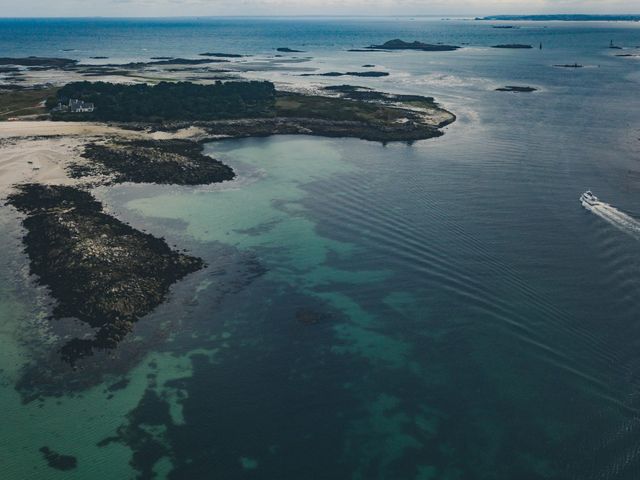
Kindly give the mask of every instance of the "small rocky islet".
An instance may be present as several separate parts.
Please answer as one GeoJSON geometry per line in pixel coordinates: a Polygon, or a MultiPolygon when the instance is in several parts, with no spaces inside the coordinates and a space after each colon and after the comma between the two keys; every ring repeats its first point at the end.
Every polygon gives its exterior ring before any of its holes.
{"type": "Polygon", "coordinates": [[[363,72],[331,72],[308,74],[302,74],[299,76],[313,76],[336,77],[346,76],[363,77],[369,77],[373,78],[380,77],[385,77],[391,75],[387,72],[379,71],[367,71],[363,72]]]}
{"type": "Polygon", "coordinates": [[[412,50],[433,52],[452,51],[462,48],[459,46],[443,44],[430,44],[418,41],[408,42],[398,39],[393,39],[381,44],[375,45],[371,45],[362,50],[351,50],[354,51],[373,51],[396,50],[412,50]]]}
{"type": "Polygon", "coordinates": [[[501,49],[533,49],[532,45],[526,44],[499,44],[497,45],[493,45],[492,48],[501,49]]]}
{"type": "Polygon", "coordinates": [[[505,92],[527,93],[529,93],[537,91],[537,89],[533,87],[527,86],[506,86],[504,87],[500,87],[495,89],[496,91],[505,92]]]}

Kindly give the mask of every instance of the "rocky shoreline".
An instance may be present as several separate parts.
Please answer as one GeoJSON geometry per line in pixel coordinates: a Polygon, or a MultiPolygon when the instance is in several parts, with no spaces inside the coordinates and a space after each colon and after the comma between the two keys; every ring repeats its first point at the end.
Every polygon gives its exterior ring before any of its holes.
{"type": "Polygon", "coordinates": [[[178,131],[191,126],[200,127],[205,133],[200,142],[204,143],[218,140],[222,137],[231,138],[264,137],[275,135],[292,135],[296,134],[320,136],[335,138],[357,138],[363,140],[385,143],[392,142],[408,142],[435,138],[443,135],[441,128],[453,122],[455,117],[449,118],[437,125],[428,125],[409,120],[405,122],[390,125],[376,124],[354,121],[340,121],[310,118],[279,117],[275,118],[266,118],[203,122],[171,122],[160,125],[151,125],[144,123],[132,123],[119,125],[123,128],[164,132],[178,131]]]}

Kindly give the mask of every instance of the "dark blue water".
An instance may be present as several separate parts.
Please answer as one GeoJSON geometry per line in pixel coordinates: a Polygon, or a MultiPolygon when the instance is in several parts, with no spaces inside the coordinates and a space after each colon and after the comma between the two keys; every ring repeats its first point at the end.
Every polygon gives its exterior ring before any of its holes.
{"type": "MultiPolygon", "coordinates": [[[[160,55],[192,56],[203,50],[266,54],[279,45],[307,49],[318,69],[348,68],[372,61],[392,75],[365,83],[385,90],[434,95],[459,117],[442,138],[406,145],[293,136],[213,142],[206,151],[232,165],[240,177],[234,184],[194,189],[152,186],[124,186],[95,192],[115,214],[205,258],[210,267],[177,285],[170,301],[140,323],[131,342],[145,351],[126,371],[113,373],[99,386],[21,405],[15,386],[34,351],[20,350],[23,325],[34,326],[38,307],[12,272],[25,262],[16,252],[19,232],[9,213],[3,216],[2,238],[13,248],[2,253],[3,377],[0,398],[7,426],[0,435],[1,470],[16,479],[33,470],[37,478],[127,478],[394,479],[637,479],[640,475],[638,456],[640,272],[640,157],[640,64],[635,57],[616,57],[607,47],[611,39],[631,53],[640,42],[640,29],[635,24],[524,23],[519,30],[498,30],[482,22],[427,20],[230,19],[226,20],[2,21],[0,43],[8,55],[63,55],[81,59],[95,54],[134,59],[160,55]],[[451,53],[348,54],[346,49],[395,38],[473,45],[451,53]],[[78,470],[64,474],[46,467],[37,449],[43,445],[78,457],[78,470]],[[612,207],[596,215],[581,208],[577,197],[589,187],[612,207]],[[542,43],[543,51],[505,51],[486,48],[493,43],[542,43]],[[493,88],[516,83],[540,88],[533,94],[503,94],[493,88]],[[114,393],[106,388],[125,377],[130,383],[114,393]],[[579,70],[555,68],[554,63],[584,63],[579,70]]],[[[303,84],[290,73],[257,72],[267,78],[303,84]]],[[[106,368],[133,347],[125,345],[106,368]]]]}
{"type": "Polygon", "coordinates": [[[171,56],[192,56],[205,51],[227,51],[252,54],[272,53],[276,47],[304,48],[313,51],[334,51],[339,49],[361,47],[395,38],[416,39],[430,43],[469,44],[475,46],[488,46],[499,43],[542,43],[547,47],[579,49],[586,47],[607,46],[611,40],[620,45],[636,46],[637,42],[637,26],[632,23],[592,22],[583,23],[565,22],[521,22],[522,29],[504,30],[490,28],[502,22],[480,22],[456,19],[446,21],[425,17],[390,19],[273,18],[181,19],[0,19],[0,51],[7,56],[41,55],[85,59],[91,56],[109,56],[115,59],[146,58],[163,54],[171,56]]]}

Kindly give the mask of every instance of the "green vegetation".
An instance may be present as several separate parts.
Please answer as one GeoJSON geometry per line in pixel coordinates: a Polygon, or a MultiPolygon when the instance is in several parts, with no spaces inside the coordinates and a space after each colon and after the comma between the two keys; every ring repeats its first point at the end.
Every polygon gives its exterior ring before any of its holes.
{"type": "Polygon", "coordinates": [[[414,95],[394,95],[363,88],[344,85],[343,86],[327,87],[326,91],[333,91],[342,95],[341,97],[314,96],[289,93],[279,93],[276,103],[277,117],[309,118],[338,121],[355,121],[373,125],[387,125],[407,119],[413,120],[419,123],[415,109],[435,109],[439,108],[435,103],[433,98],[414,95]]]}
{"type": "Polygon", "coordinates": [[[277,92],[271,82],[228,82],[205,86],[191,83],[161,83],[157,85],[122,85],[83,82],[66,85],[48,104],[51,108],[59,101],[65,102],[71,98],[93,103],[96,109],[91,113],[52,112],[53,120],[87,120],[148,123],[162,123],[167,128],[173,130],[197,124],[209,134],[235,137],[301,133],[337,137],[354,137],[377,141],[409,141],[435,137],[443,134],[438,129],[454,121],[455,116],[440,108],[430,96],[390,94],[348,85],[328,87],[334,96],[310,95],[288,92],[277,92]]]}
{"type": "Polygon", "coordinates": [[[45,114],[46,110],[42,103],[49,97],[56,94],[57,88],[48,88],[46,89],[28,89],[12,90],[0,93],[0,121],[15,117],[38,114],[45,114]]]}
{"type": "Polygon", "coordinates": [[[63,120],[134,121],[157,122],[177,120],[212,120],[272,116],[274,112],[275,88],[271,82],[218,82],[212,85],[202,85],[186,82],[173,83],[163,82],[153,86],[144,84],[136,85],[125,85],[100,82],[76,82],[68,84],[59,90],[57,96],[48,101],[47,106],[52,109],[59,102],[67,103],[69,99],[78,99],[95,104],[95,111],[91,113],[81,113],[53,112],[53,118],[63,120]]]}
{"type": "Polygon", "coordinates": [[[355,121],[367,123],[387,123],[407,117],[407,111],[378,103],[350,100],[341,98],[295,94],[281,94],[278,98],[276,104],[277,113],[278,117],[310,118],[337,121],[355,121]]]}

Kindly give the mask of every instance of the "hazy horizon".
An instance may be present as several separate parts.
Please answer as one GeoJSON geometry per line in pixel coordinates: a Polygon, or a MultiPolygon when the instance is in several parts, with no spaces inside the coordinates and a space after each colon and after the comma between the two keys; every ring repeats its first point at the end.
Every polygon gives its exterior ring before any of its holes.
{"type": "Polygon", "coordinates": [[[1,0],[2,18],[97,17],[187,17],[258,16],[264,17],[295,16],[463,16],[559,14],[639,14],[637,4],[628,0],[593,0],[589,1],[567,0],[536,0],[532,1],[514,0],[435,0],[426,2],[417,0],[374,0],[368,2],[364,0],[307,0],[303,1],[287,0],[116,0],[98,1],[60,0],[54,4],[43,0],[26,0],[19,3],[1,0]]]}

